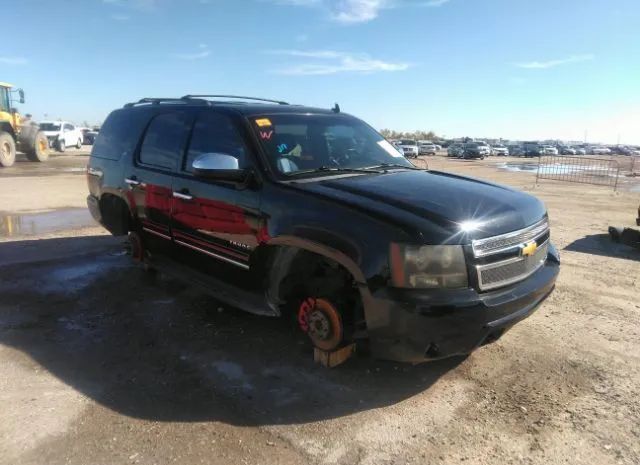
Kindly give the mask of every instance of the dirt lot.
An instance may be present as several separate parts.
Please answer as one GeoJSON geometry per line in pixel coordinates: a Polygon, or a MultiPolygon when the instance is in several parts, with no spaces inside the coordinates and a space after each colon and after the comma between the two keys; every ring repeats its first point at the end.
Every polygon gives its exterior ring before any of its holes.
{"type": "Polygon", "coordinates": [[[557,289],[539,310],[496,342],[463,359],[409,366],[357,358],[333,371],[314,366],[306,341],[282,321],[251,316],[220,305],[197,290],[166,278],[152,279],[130,263],[119,240],[107,236],[91,222],[84,208],[86,154],[70,152],[43,165],[20,162],[0,174],[0,464],[124,464],[206,463],[429,464],[640,464],[640,253],[611,243],[605,235],[608,225],[633,225],[640,195],[603,188],[546,181],[534,187],[535,174],[500,169],[504,162],[524,163],[516,158],[469,161],[428,158],[430,167],[510,184],[540,197],[549,208],[555,242],[564,261],[557,289]]]}

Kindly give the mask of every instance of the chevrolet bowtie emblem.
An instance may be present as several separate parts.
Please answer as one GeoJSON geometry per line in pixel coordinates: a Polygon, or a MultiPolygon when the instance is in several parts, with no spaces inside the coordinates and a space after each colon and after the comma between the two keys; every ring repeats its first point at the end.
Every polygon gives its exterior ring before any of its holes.
{"type": "Polygon", "coordinates": [[[526,257],[534,255],[537,249],[537,244],[535,241],[528,243],[521,246],[521,255],[526,257]]]}

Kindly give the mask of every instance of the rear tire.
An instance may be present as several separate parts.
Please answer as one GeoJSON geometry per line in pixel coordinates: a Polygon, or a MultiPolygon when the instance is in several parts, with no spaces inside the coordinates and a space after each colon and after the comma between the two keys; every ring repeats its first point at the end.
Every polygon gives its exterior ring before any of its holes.
{"type": "Polygon", "coordinates": [[[29,160],[35,162],[44,162],[48,160],[49,154],[49,144],[48,140],[46,136],[43,132],[39,131],[35,136],[32,146],[26,151],[26,155],[29,160]]]}
{"type": "Polygon", "coordinates": [[[66,146],[65,141],[61,139],[62,140],[58,140],[57,144],[57,148],[59,152],[65,152],[66,148],[66,146]]]}
{"type": "Polygon", "coordinates": [[[82,139],[79,139],[76,145],[77,150],[82,148],[82,139]]]}
{"type": "Polygon", "coordinates": [[[6,132],[0,132],[0,166],[5,167],[9,167],[13,165],[15,161],[16,155],[16,145],[12,135],[6,132]]]}

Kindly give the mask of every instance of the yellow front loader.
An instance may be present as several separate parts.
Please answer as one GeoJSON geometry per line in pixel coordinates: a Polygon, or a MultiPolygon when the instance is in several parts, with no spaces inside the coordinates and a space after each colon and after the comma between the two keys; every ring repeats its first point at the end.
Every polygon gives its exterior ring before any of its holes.
{"type": "Polygon", "coordinates": [[[17,150],[24,152],[29,160],[41,162],[46,161],[49,155],[49,146],[47,138],[36,123],[21,117],[13,106],[12,94],[16,92],[19,96],[19,102],[24,104],[24,93],[22,89],[12,90],[13,86],[7,83],[0,82],[0,167],[11,167],[15,161],[17,150]]]}

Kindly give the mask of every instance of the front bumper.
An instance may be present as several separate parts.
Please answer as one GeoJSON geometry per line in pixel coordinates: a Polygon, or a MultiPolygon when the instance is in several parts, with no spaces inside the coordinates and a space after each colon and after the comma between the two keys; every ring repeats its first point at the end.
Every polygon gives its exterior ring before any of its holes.
{"type": "Polygon", "coordinates": [[[527,279],[511,286],[490,292],[480,293],[472,289],[430,292],[423,290],[405,290],[386,288],[373,294],[365,309],[369,339],[373,355],[378,358],[397,361],[414,363],[470,353],[479,346],[496,340],[513,325],[531,315],[553,290],[559,271],[557,252],[552,249],[545,265],[527,279]]]}

